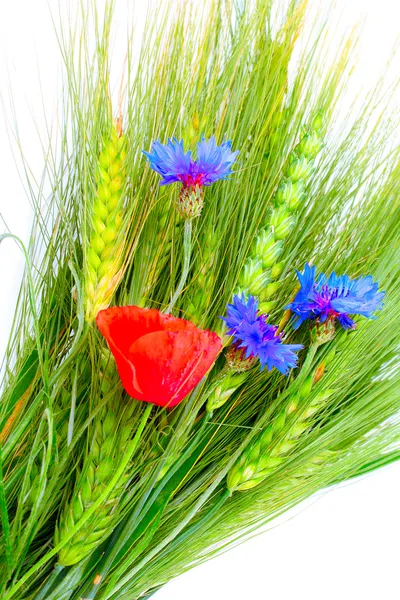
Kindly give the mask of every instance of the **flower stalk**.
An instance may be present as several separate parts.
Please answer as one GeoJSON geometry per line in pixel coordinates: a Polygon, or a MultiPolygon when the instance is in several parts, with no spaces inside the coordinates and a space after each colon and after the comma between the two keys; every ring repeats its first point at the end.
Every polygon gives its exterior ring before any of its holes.
{"type": "Polygon", "coordinates": [[[199,258],[200,260],[196,268],[196,273],[195,278],[191,281],[185,310],[190,317],[197,323],[202,323],[211,303],[211,291],[213,290],[216,278],[216,263],[218,252],[218,248],[220,241],[216,235],[207,233],[204,241],[201,245],[201,249],[199,258]]]}
{"type": "Polygon", "coordinates": [[[162,274],[167,267],[168,262],[171,256],[171,252],[174,238],[180,236],[183,223],[180,219],[177,221],[175,215],[170,213],[170,204],[164,200],[151,224],[149,236],[151,238],[143,240],[143,244],[140,248],[140,252],[145,257],[146,267],[143,273],[137,274],[140,279],[139,295],[140,299],[137,304],[142,307],[147,306],[152,299],[157,284],[162,274]],[[151,257],[150,261],[146,261],[148,256],[151,257]]]}
{"type": "Polygon", "coordinates": [[[190,267],[191,249],[192,227],[192,219],[187,219],[184,223],[184,257],[182,271],[180,279],[177,287],[167,308],[164,313],[170,314],[177,301],[185,286],[189,271],[190,267]]]}
{"type": "MultiPolygon", "coordinates": [[[[188,242],[188,228],[187,223],[200,216],[203,208],[205,188],[219,180],[228,178],[233,172],[232,168],[239,151],[231,151],[231,141],[224,142],[218,146],[214,136],[207,140],[202,135],[200,140],[197,144],[197,159],[193,159],[191,151],[185,152],[183,140],[179,141],[175,138],[169,139],[167,144],[163,145],[158,141],[153,142],[152,151],[144,153],[150,162],[151,167],[163,177],[159,185],[166,185],[177,182],[183,184],[175,202],[177,210],[185,222],[184,242],[185,248],[184,258],[185,262],[181,280],[167,311],[170,312],[177,299],[184,287],[189,271],[190,262],[185,269],[186,259],[191,256],[186,248],[191,246],[188,242]]],[[[199,321],[205,308],[203,286],[209,283],[205,277],[201,277],[195,285],[198,289],[192,295],[189,301],[189,314],[199,321]]],[[[210,260],[203,262],[203,268],[207,269],[208,278],[212,277],[210,266],[210,260]]]]}

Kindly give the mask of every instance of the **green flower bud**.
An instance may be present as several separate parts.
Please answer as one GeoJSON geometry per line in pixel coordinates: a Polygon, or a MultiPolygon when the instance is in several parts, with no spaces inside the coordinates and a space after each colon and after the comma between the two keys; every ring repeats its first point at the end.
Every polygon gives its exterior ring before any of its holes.
{"type": "Polygon", "coordinates": [[[310,333],[312,342],[317,344],[322,345],[332,340],[335,336],[335,322],[329,319],[323,323],[315,323],[310,333]]]}
{"type": "Polygon", "coordinates": [[[311,392],[311,391],[313,384],[313,377],[309,376],[304,382],[301,386],[299,390],[299,394],[301,399],[306,398],[308,397],[311,392]]]}
{"type": "Polygon", "coordinates": [[[270,282],[263,291],[263,298],[269,298],[275,295],[278,290],[280,286],[280,282],[270,282]]]}
{"type": "Polygon", "coordinates": [[[109,275],[114,269],[114,261],[110,260],[106,260],[102,262],[99,265],[97,272],[100,279],[104,276],[109,275]]]}
{"type": "MultiPolygon", "coordinates": [[[[257,361],[258,360],[252,357],[246,358],[245,354],[245,350],[242,348],[238,348],[233,343],[227,350],[225,356],[227,365],[231,372],[238,373],[242,373],[247,371],[252,368],[257,361]]],[[[234,380],[236,387],[245,380],[235,376],[234,380]]]]}
{"type": "Polygon", "coordinates": [[[262,263],[258,258],[249,258],[246,262],[243,269],[242,268],[241,277],[239,283],[240,287],[242,287],[246,290],[252,290],[251,293],[258,295],[259,291],[267,284],[268,280],[268,275],[264,271],[262,263]]]}
{"type": "Polygon", "coordinates": [[[101,263],[101,260],[94,250],[91,247],[88,251],[88,259],[96,271],[99,267],[101,263]]]}
{"type": "Polygon", "coordinates": [[[100,255],[103,250],[104,250],[105,244],[103,240],[100,236],[93,236],[91,244],[92,244],[92,248],[97,255],[100,255]]]}
{"type": "Polygon", "coordinates": [[[287,177],[291,179],[293,183],[300,180],[305,179],[309,177],[312,171],[312,164],[303,156],[293,159],[289,165],[286,173],[287,177]]]}
{"type": "Polygon", "coordinates": [[[260,312],[264,314],[268,314],[272,313],[275,309],[277,305],[277,301],[275,300],[273,301],[264,301],[260,302],[259,307],[260,312]]]}
{"type": "Polygon", "coordinates": [[[280,262],[282,263],[277,263],[272,267],[271,271],[271,275],[272,279],[277,279],[281,274],[283,270],[284,266],[284,262],[280,262]]]}
{"type": "MultiPolygon", "coordinates": [[[[99,208],[97,208],[97,204],[94,208],[94,210],[95,214],[99,214],[100,218],[102,218],[102,217],[101,213],[98,213],[98,210],[101,210],[101,206],[102,204],[106,205],[111,197],[112,193],[110,189],[110,184],[107,185],[105,182],[98,185],[97,195],[99,200],[99,208]]],[[[107,213],[108,215],[108,210],[107,213]]]]}
{"type": "Polygon", "coordinates": [[[178,211],[184,220],[190,220],[200,216],[204,202],[204,190],[202,186],[185,187],[183,186],[177,199],[176,206],[178,211]]]}
{"type": "Polygon", "coordinates": [[[323,128],[324,123],[323,120],[322,112],[318,112],[314,118],[311,125],[311,129],[314,130],[320,135],[323,128]]]}
{"type": "Polygon", "coordinates": [[[296,150],[299,155],[303,155],[309,160],[313,159],[318,154],[321,149],[322,145],[321,139],[316,132],[312,132],[306,134],[302,139],[296,148],[296,150]]]}

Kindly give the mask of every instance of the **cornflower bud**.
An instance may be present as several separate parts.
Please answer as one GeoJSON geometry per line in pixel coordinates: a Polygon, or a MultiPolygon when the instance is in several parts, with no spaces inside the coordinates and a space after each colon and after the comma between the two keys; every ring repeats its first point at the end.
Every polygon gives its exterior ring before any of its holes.
{"type": "Polygon", "coordinates": [[[207,411],[211,412],[225,403],[239,386],[247,379],[248,371],[259,361],[260,369],[267,368],[270,372],[274,367],[283,374],[288,374],[291,368],[295,367],[297,363],[296,351],[301,349],[302,345],[290,345],[282,343],[283,334],[277,332],[278,328],[267,323],[267,315],[261,314],[258,308],[258,302],[256,298],[250,295],[247,299],[243,296],[234,296],[232,304],[228,304],[227,311],[227,317],[222,317],[228,327],[228,334],[233,336],[233,343],[229,348],[226,355],[227,362],[226,367],[221,373],[207,401],[207,411]]]}

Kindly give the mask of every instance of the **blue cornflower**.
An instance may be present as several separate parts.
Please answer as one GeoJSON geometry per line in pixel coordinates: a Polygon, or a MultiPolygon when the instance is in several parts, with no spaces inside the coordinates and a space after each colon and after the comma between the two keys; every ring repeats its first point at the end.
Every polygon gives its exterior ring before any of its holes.
{"type": "Polygon", "coordinates": [[[319,322],[334,321],[336,318],[344,329],[355,329],[356,325],[349,315],[361,315],[369,318],[373,318],[372,312],[382,308],[385,292],[378,292],[378,284],[374,282],[371,276],[362,277],[352,280],[347,275],[337,276],[334,272],[328,277],[322,273],[316,278],[316,269],[307,263],[303,273],[297,272],[299,282],[301,287],[295,298],[287,307],[295,313],[296,317],[294,327],[298,328],[305,320],[317,318],[319,322]]]}
{"type": "Polygon", "coordinates": [[[261,314],[258,309],[258,301],[255,297],[250,295],[247,300],[243,294],[234,296],[233,303],[227,305],[227,317],[222,317],[228,327],[228,334],[233,335],[235,348],[242,350],[245,359],[259,358],[262,370],[265,366],[271,371],[275,366],[282,374],[287,374],[291,368],[296,367],[298,358],[295,352],[302,349],[303,345],[291,345],[282,343],[282,333],[278,333],[278,327],[267,323],[267,315],[261,314]]]}
{"type": "Polygon", "coordinates": [[[181,182],[185,188],[196,188],[210,185],[220,179],[226,179],[232,172],[232,166],[239,152],[232,152],[230,140],[217,146],[214,135],[207,141],[203,135],[197,146],[197,160],[194,160],[190,151],[184,152],[183,140],[179,141],[175,138],[169,139],[166,146],[159,141],[152,142],[152,152],[143,151],[149,160],[151,167],[163,177],[159,185],[165,185],[175,182],[181,182]]]}

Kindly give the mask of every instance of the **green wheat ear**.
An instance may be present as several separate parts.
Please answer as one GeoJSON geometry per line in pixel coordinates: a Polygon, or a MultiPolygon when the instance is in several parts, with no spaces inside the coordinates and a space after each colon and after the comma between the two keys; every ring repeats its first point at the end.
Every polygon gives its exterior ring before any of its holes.
{"type": "Polygon", "coordinates": [[[109,138],[104,141],[102,150],[98,159],[96,182],[97,189],[92,208],[89,241],[86,255],[85,276],[86,316],[87,322],[92,322],[100,310],[108,306],[123,274],[124,237],[122,229],[127,227],[123,223],[121,211],[123,203],[123,197],[126,185],[126,140],[118,123],[112,125],[109,138]]]}
{"type": "MultiPolygon", "coordinates": [[[[83,467],[72,494],[63,511],[56,528],[54,544],[62,543],[69,532],[91,506],[101,495],[109,483],[132,435],[136,420],[133,415],[135,402],[123,404],[119,401],[121,393],[114,363],[108,351],[104,351],[101,357],[102,372],[100,393],[103,398],[111,398],[96,419],[90,450],[84,461],[83,467]]],[[[109,536],[115,525],[114,513],[129,478],[129,472],[125,472],[115,486],[105,501],[85,523],[81,529],[64,545],[59,554],[58,563],[63,566],[74,565],[87,556],[105,539],[109,536]]]]}
{"type": "Polygon", "coordinates": [[[257,434],[228,473],[227,484],[229,491],[244,490],[250,489],[261,483],[286,461],[288,456],[295,451],[300,439],[313,425],[315,416],[321,411],[334,393],[332,389],[323,390],[309,402],[307,400],[310,395],[315,384],[321,376],[320,371],[322,363],[315,373],[307,378],[298,389],[294,389],[290,395],[286,406],[268,426],[257,434]]]}
{"type": "Polygon", "coordinates": [[[323,124],[321,115],[318,113],[303,135],[300,141],[291,153],[283,173],[283,177],[274,196],[274,207],[269,214],[267,224],[259,232],[239,277],[239,288],[236,293],[243,291],[259,297],[261,312],[270,313],[276,308],[276,295],[281,285],[280,276],[285,266],[282,257],[286,240],[293,231],[297,221],[298,211],[305,196],[305,185],[312,173],[314,161],[323,146],[321,132],[323,124]]]}

